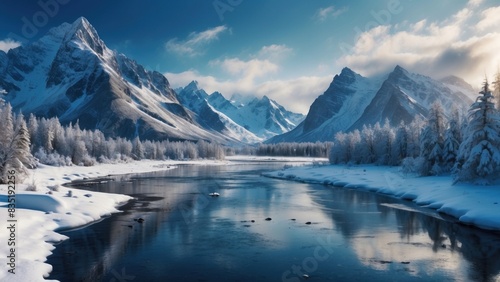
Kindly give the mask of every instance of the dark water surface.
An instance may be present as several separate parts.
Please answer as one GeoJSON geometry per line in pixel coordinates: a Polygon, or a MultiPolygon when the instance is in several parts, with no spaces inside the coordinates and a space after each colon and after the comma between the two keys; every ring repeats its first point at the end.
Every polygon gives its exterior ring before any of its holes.
{"type": "Polygon", "coordinates": [[[258,163],[227,166],[182,166],[171,171],[114,177],[115,181],[84,187],[88,190],[134,195],[137,199],[123,207],[122,212],[85,228],[64,232],[70,238],[57,246],[48,261],[54,268],[49,278],[64,281],[308,281],[500,281],[500,235],[460,225],[449,220],[445,220],[438,214],[406,202],[377,194],[327,186],[291,182],[261,177],[260,172],[282,168],[284,164],[258,163]],[[211,192],[220,192],[220,197],[214,198],[207,196],[211,192]]]}

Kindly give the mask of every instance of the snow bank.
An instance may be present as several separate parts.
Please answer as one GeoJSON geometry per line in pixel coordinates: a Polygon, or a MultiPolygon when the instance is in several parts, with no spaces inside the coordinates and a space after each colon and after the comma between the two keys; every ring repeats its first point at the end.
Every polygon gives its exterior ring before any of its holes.
{"type": "MultiPolygon", "coordinates": [[[[16,194],[16,208],[21,209],[26,209],[42,211],[47,212],[63,212],[66,208],[65,203],[55,197],[50,195],[33,193],[27,194],[16,194]]],[[[0,204],[5,203],[3,204],[7,205],[8,199],[7,195],[0,195],[0,204]]]]}
{"type": "Polygon", "coordinates": [[[385,167],[369,165],[357,166],[328,165],[319,167],[304,166],[300,167],[294,167],[284,170],[265,173],[265,176],[289,180],[340,186],[355,189],[361,189],[391,195],[403,199],[413,201],[420,205],[457,218],[462,223],[490,230],[500,230],[500,185],[490,186],[477,186],[469,184],[460,184],[452,185],[452,178],[448,176],[418,177],[410,175],[405,175],[400,172],[398,167],[385,167]]]}
{"type": "Polygon", "coordinates": [[[213,161],[195,161],[189,162],[167,161],[142,161],[138,162],[115,164],[102,164],[90,167],[71,166],[67,167],[55,167],[42,165],[35,170],[30,171],[31,175],[26,182],[33,184],[38,188],[35,192],[25,191],[28,185],[16,183],[16,209],[14,218],[9,217],[7,203],[8,185],[0,185],[0,255],[0,263],[1,267],[0,276],[0,281],[48,281],[42,277],[47,277],[52,270],[52,266],[44,262],[54,248],[53,244],[68,238],[55,231],[86,225],[118,211],[117,207],[129,201],[131,197],[124,195],[100,193],[68,188],[59,186],[70,181],[105,177],[111,174],[139,173],[164,170],[174,168],[176,164],[227,164],[227,162],[213,161]],[[8,273],[10,266],[6,264],[11,260],[6,256],[10,254],[11,248],[15,248],[15,274],[8,273]],[[15,239],[15,246],[8,246],[8,239],[12,237],[8,227],[14,224],[13,232],[15,239]],[[8,222],[13,219],[17,222],[8,222]]]}

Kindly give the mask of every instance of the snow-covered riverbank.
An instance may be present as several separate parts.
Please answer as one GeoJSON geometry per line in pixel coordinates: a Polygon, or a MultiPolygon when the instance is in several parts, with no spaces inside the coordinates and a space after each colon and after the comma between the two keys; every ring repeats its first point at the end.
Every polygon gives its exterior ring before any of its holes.
{"type": "Polygon", "coordinates": [[[57,230],[77,227],[92,223],[118,211],[117,207],[132,199],[128,196],[124,195],[93,192],[83,190],[67,188],[61,185],[70,181],[96,178],[102,181],[109,175],[150,172],[171,169],[180,164],[211,165],[236,165],[241,162],[267,162],[271,161],[309,163],[326,161],[326,159],[246,156],[233,156],[224,161],[203,160],[199,161],[153,161],[145,160],[136,162],[112,164],[101,164],[89,167],[74,166],[58,167],[41,165],[36,169],[30,171],[30,175],[23,184],[17,182],[15,186],[16,198],[16,209],[11,219],[7,205],[9,185],[0,185],[0,226],[3,230],[0,234],[0,263],[2,267],[0,274],[0,281],[54,281],[44,279],[52,271],[52,266],[44,262],[54,248],[54,244],[69,238],[58,233],[57,230]],[[28,185],[34,185],[38,188],[33,192],[25,191],[28,185]],[[14,228],[7,229],[10,225],[14,228]],[[71,190],[71,196],[67,193],[71,190]],[[10,270],[16,274],[9,273],[10,270]]]}
{"type": "Polygon", "coordinates": [[[168,161],[146,161],[115,164],[104,164],[88,167],[73,166],[63,167],[41,166],[35,170],[30,171],[31,175],[24,184],[16,183],[15,187],[16,197],[16,209],[11,219],[7,204],[8,185],[0,185],[0,238],[0,263],[1,267],[0,276],[0,281],[47,281],[42,278],[47,276],[52,269],[51,265],[45,263],[46,259],[54,248],[53,243],[67,239],[67,237],[57,233],[57,230],[71,228],[86,225],[118,211],[117,208],[132,198],[122,195],[93,192],[63,187],[62,184],[67,183],[73,180],[99,178],[117,174],[140,173],[164,170],[174,168],[176,164],[225,165],[228,161],[196,161],[190,162],[168,161]],[[36,191],[31,192],[25,191],[27,184],[36,185],[36,191]],[[67,195],[71,189],[71,197],[67,195]]]}
{"type": "Polygon", "coordinates": [[[484,186],[478,186],[460,183],[453,186],[451,176],[417,177],[400,173],[398,167],[390,167],[366,165],[361,166],[329,165],[316,167],[310,166],[294,167],[284,170],[265,173],[265,176],[297,181],[326,184],[356,189],[362,189],[391,195],[407,200],[411,200],[422,206],[435,209],[439,212],[455,217],[462,223],[490,230],[500,230],[500,185],[484,186]]]}

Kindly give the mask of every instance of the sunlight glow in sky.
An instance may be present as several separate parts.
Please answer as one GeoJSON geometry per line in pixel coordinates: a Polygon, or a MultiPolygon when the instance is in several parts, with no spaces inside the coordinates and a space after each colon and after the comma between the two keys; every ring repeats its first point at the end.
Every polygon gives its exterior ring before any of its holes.
{"type": "Polygon", "coordinates": [[[309,1],[293,0],[215,0],[153,1],[43,0],[44,7],[35,1],[22,0],[0,4],[0,50],[6,51],[17,46],[28,43],[43,35],[49,28],[65,22],[72,22],[81,16],[85,16],[96,29],[108,47],[126,55],[148,68],[165,74],[174,88],[186,85],[194,79],[208,92],[219,91],[228,98],[234,93],[268,96],[295,111],[306,113],[313,100],[325,91],[335,75],[346,65],[366,77],[389,72],[398,64],[409,70],[438,78],[454,75],[464,78],[475,87],[479,87],[486,74],[490,79],[500,66],[500,32],[500,3],[493,0],[421,0],[384,0],[368,1],[326,0],[309,1]],[[27,21],[34,26],[37,32],[26,32],[27,21]]]}

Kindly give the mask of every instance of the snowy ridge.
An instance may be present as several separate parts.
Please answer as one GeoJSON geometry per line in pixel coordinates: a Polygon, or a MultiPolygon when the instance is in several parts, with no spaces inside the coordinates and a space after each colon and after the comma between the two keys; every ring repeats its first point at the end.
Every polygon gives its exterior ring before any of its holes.
{"type": "Polygon", "coordinates": [[[288,133],[269,139],[267,143],[332,141],[336,132],[346,132],[361,128],[365,125],[373,125],[378,122],[382,124],[387,118],[393,127],[403,121],[408,124],[417,116],[425,117],[433,102],[440,101],[445,110],[445,114],[449,115],[454,106],[464,112],[472,102],[472,97],[476,96],[472,87],[459,78],[451,77],[438,81],[426,76],[411,73],[397,65],[391,73],[377,78],[366,78],[356,73],[348,68],[344,68],[340,74],[335,76],[328,89],[314,101],[304,122],[288,133]]]}
{"type": "Polygon", "coordinates": [[[240,142],[238,138],[229,137],[216,130],[208,129],[200,125],[186,108],[178,100],[167,79],[161,73],[146,70],[136,62],[109,49],[99,37],[96,31],[85,18],[80,18],[71,24],[65,23],[51,30],[39,40],[28,45],[12,49],[6,54],[0,54],[0,88],[5,89],[5,99],[13,105],[15,111],[21,111],[26,115],[30,113],[46,117],[59,117],[62,123],[74,123],[78,120],[83,129],[98,129],[108,136],[133,138],[137,133],[143,139],[198,140],[203,139],[227,144],[240,142]]]}
{"type": "Polygon", "coordinates": [[[208,101],[209,95],[204,90],[199,88],[197,82],[194,81],[185,87],[179,90],[178,97],[181,103],[194,113],[193,114],[198,123],[206,129],[218,131],[226,136],[230,137],[245,143],[257,143],[262,141],[262,138],[257,137],[257,136],[232,120],[223,113],[215,109],[208,101]]]}
{"type": "Polygon", "coordinates": [[[185,87],[179,90],[178,95],[180,102],[203,119],[207,120],[207,116],[217,114],[220,118],[212,120],[211,124],[205,126],[209,127],[218,122],[222,122],[227,128],[228,132],[221,128],[216,129],[222,132],[226,132],[230,137],[237,133],[242,135],[238,140],[252,140],[252,143],[259,142],[267,138],[289,131],[298,125],[304,117],[303,115],[290,112],[276,102],[265,96],[260,99],[248,96],[233,95],[231,101],[226,99],[221,93],[215,92],[209,95],[202,89],[199,88],[197,82],[195,80],[185,87]]]}

